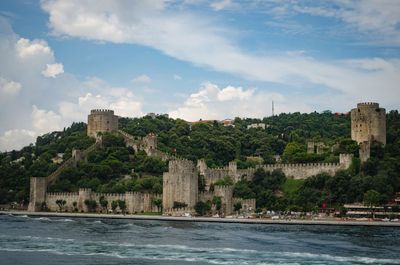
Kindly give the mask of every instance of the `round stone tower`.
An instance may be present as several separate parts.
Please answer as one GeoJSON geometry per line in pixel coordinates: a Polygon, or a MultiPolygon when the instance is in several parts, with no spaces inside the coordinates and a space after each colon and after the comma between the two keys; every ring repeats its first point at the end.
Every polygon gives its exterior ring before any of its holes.
{"type": "Polygon", "coordinates": [[[94,109],[95,110],[91,110],[91,112],[88,116],[88,120],[87,135],[92,137],[96,137],[99,132],[114,132],[118,130],[118,116],[114,115],[114,111],[112,110],[94,109]]]}
{"type": "Polygon", "coordinates": [[[197,202],[198,196],[198,173],[192,161],[181,159],[183,160],[173,160],[169,161],[169,171],[163,173],[163,209],[165,210],[173,208],[175,202],[186,203],[189,208],[193,208],[197,202]]]}
{"type": "Polygon", "coordinates": [[[369,142],[374,140],[386,145],[386,113],[384,108],[380,108],[378,103],[367,102],[357,104],[357,108],[351,109],[351,138],[359,143],[369,142]]]}

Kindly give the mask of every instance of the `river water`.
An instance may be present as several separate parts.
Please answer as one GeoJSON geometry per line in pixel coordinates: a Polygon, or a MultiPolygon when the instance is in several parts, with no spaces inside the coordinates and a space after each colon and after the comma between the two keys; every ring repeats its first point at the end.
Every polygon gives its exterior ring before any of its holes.
{"type": "Polygon", "coordinates": [[[308,226],[292,225],[236,224],[128,220],[34,217],[1,215],[0,220],[0,264],[200,264],[344,264],[400,264],[400,228],[380,227],[308,226]]]}

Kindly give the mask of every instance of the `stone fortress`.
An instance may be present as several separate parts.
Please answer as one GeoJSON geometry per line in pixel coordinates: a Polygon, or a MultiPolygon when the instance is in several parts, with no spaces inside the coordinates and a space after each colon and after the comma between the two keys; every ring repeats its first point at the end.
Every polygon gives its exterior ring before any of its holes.
{"type": "Polygon", "coordinates": [[[118,116],[114,115],[114,111],[112,110],[96,109],[95,110],[91,110],[91,112],[88,116],[88,121],[87,132],[88,136],[95,137],[96,137],[98,133],[110,132],[114,132],[118,130],[118,116]]]}
{"type": "MultiPolygon", "coordinates": [[[[227,176],[231,177],[234,183],[243,178],[251,180],[256,170],[261,167],[266,171],[281,170],[288,178],[303,179],[321,173],[327,173],[333,176],[337,171],[348,169],[351,164],[353,156],[349,154],[340,154],[339,163],[324,163],[290,164],[279,163],[268,165],[261,165],[255,168],[239,169],[234,161],[224,168],[208,168],[203,159],[198,160],[196,165],[191,161],[174,157],[157,149],[157,136],[152,133],[144,137],[135,137],[123,131],[118,129],[118,117],[110,110],[92,110],[88,118],[88,124],[87,135],[96,138],[96,143],[85,150],[74,150],[71,158],[63,163],[57,170],[47,177],[31,177],[29,211],[40,211],[44,203],[50,211],[58,211],[57,199],[67,201],[63,210],[85,212],[89,211],[84,200],[94,200],[99,204],[101,197],[108,201],[107,211],[111,211],[111,202],[117,200],[125,200],[127,213],[159,212],[161,210],[168,215],[181,215],[195,212],[194,207],[198,201],[206,202],[212,201],[215,196],[220,197],[222,204],[222,214],[226,216],[234,213],[234,204],[240,202],[244,212],[250,212],[255,210],[256,204],[255,199],[233,198],[233,186],[218,186],[213,184],[227,176]],[[163,194],[155,194],[135,192],[127,192],[123,194],[102,194],[93,192],[89,189],[81,189],[77,192],[51,193],[47,191],[47,187],[53,184],[65,167],[77,165],[80,161],[84,161],[89,153],[97,148],[102,148],[101,132],[108,132],[120,134],[124,139],[127,147],[131,147],[136,151],[142,150],[149,156],[156,157],[169,162],[168,171],[163,173],[163,194]],[[198,186],[200,176],[205,180],[205,191],[199,193],[198,186]],[[162,209],[156,206],[155,200],[162,200],[162,209]],[[173,208],[176,202],[183,204],[183,208],[173,208]],[[210,186],[214,186],[213,191],[210,186]]],[[[386,123],[385,110],[379,107],[378,103],[360,103],[351,112],[351,138],[360,144],[360,157],[364,162],[369,156],[369,149],[371,141],[375,140],[386,144],[386,123]]],[[[313,150],[318,149],[313,146],[313,150]]],[[[101,210],[99,206],[96,210],[101,210]]]]}
{"type": "Polygon", "coordinates": [[[358,107],[351,110],[351,138],[359,144],[360,148],[360,161],[365,162],[370,156],[370,147],[372,142],[376,141],[384,145],[386,144],[386,112],[384,108],[380,108],[378,103],[370,102],[356,104],[358,107]]]}

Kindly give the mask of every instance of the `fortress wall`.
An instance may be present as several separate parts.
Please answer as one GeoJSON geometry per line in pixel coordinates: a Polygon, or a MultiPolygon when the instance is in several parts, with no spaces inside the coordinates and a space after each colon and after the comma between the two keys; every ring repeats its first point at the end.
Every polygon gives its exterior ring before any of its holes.
{"type": "Polygon", "coordinates": [[[202,192],[199,192],[199,198],[198,200],[203,202],[212,201],[214,194],[214,192],[206,191],[202,192]]]}
{"type": "Polygon", "coordinates": [[[144,212],[143,200],[143,196],[142,193],[136,192],[129,192],[125,193],[125,199],[127,207],[127,212],[132,213],[140,213],[144,212]]]}
{"type": "Polygon", "coordinates": [[[126,145],[131,147],[137,152],[141,150],[145,151],[148,156],[158,158],[164,161],[165,161],[176,158],[174,156],[163,152],[157,149],[158,144],[157,140],[157,136],[153,133],[151,133],[146,136],[142,138],[138,137],[135,137],[121,130],[118,130],[118,134],[119,132],[123,137],[125,141],[126,145]]]}
{"type": "Polygon", "coordinates": [[[229,175],[229,169],[227,168],[218,168],[214,169],[210,168],[208,168],[204,170],[204,176],[206,187],[207,190],[213,182],[214,183],[219,180],[224,178],[224,177],[229,175]]]}
{"type": "Polygon", "coordinates": [[[207,168],[208,168],[206,163],[204,159],[199,159],[197,162],[197,170],[198,170],[200,175],[205,175],[205,172],[207,168]]]}
{"type": "Polygon", "coordinates": [[[156,199],[161,199],[162,195],[160,194],[143,193],[139,193],[135,192],[136,193],[127,192],[126,195],[127,210],[131,213],[155,212],[160,212],[161,209],[157,209],[159,208],[152,202],[156,199]]]}
{"type": "Polygon", "coordinates": [[[67,202],[66,203],[62,208],[63,211],[68,211],[70,212],[74,211],[74,205],[73,207],[74,202],[78,203],[79,197],[79,193],[77,192],[57,192],[53,193],[46,193],[46,204],[50,211],[60,211],[60,207],[57,205],[56,201],[59,200],[64,200],[67,202]]]}
{"type": "Polygon", "coordinates": [[[75,163],[75,159],[72,157],[67,160],[61,165],[52,173],[48,176],[47,177],[47,181],[49,185],[49,186],[55,182],[58,178],[62,171],[66,168],[74,165],[75,163]]]}
{"type": "Polygon", "coordinates": [[[233,210],[233,205],[232,201],[233,195],[233,186],[215,186],[214,191],[215,196],[217,196],[221,197],[222,205],[222,209],[225,215],[229,215],[232,214],[233,210]]]}
{"type": "Polygon", "coordinates": [[[330,175],[334,175],[337,171],[341,169],[340,164],[334,163],[310,163],[306,164],[275,164],[262,167],[267,171],[271,171],[279,169],[288,177],[292,177],[295,179],[304,179],[309,177],[315,175],[322,173],[327,173],[330,175]]]}
{"type": "Polygon", "coordinates": [[[48,176],[47,177],[47,182],[48,186],[50,186],[57,180],[59,176],[65,168],[69,167],[74,166],[76,167],[78,162],[86,160],[89,153],[93,151],[97,148],[101,146],[101,139],[98,140],[98,141],[83,151],[77,149],[73,149],[72,152],[72,156],[62,164],[52,173],[48,176]]]}
{"type": "Polygon", "coordinates": [[[239,202],[242,204],[242,209],[239,211],[242,212],[251,213],[255,211],[256,207],[256,199],[247,199],[237,198],[233,198],[233,205],[239,202]]]}
{"type": "Polygon", "coordinates": [[[97,211],[103,210],[100,204],[100,198],[104,195],[104,199],[108,201],[107,209],[106,207],[107,212],[112,210],[111,203],[112,205],[112,201],[116,201],[120,200],[125,201],[127,206],[126,211],[132,214],[136,213],[151,212],[159,212],[159,209],[153,204],[153,200],[157,198],[161,198],[161,194],[154,194],[135,192],[129,192],[117,194],[118,193],[95,193],[88,189],[80,189],[79,192],[68,192],[46,193],[46,199],[45,201],[50,211],[59,211],[60,209],[56,202],[58,200],[65,200],[66,202],[63,208],[63,211],[68,211],[72,212],[75,208],[72,203],[77,202],[77,207],[76,207],[79,212],[89,212],[84,202],[86,200],[95,200],[97,203],[97,211]]]}
{"type": "Polygon", "coordinates": [[[127,147],[132,147],[137,153],[139,150],[140,144],[142,140],[142,138],[137,138],[121,130],[118,130],[118,132],[124,139],[125,143],[127,147]]]}
{"type": "Polygon", "coordinates": [[[257,168],[249,168],[247,169],[238,169],[237,172],[236,182],[240,180],[243,177],[248,180],[251,180],[257,168]]]}
{"type": "Polygon", "coordinates": [[[195,212],[194,208],[190,207],[183,207],[185,208],[175,209],[173,208],[163,209],[163,214],[169,215],[172,216],[184,216],[184,215],[189,213],[190,214],[194,214],[195,212]]]}
{"type": "Polygon", "coordinates": [[[235,183],[243,177],[250,181],[253,177],[255,172],[258,168],[262,168],[266,171],[271,172],[275,170],[281,170],[288,177],[292,177],[295,179],[304,179],[309,177],[315,175],[322,173],[327,173],[330,175],[334,175],[337,171],[342,170],[349,168],[352,162],[353,155],[349,154],[340,154],[340,163],[316,163],[294,164],[286,164],[282,163],[266,165],[261,165],[254,168],[242,169],[232,169],[233,165],[230,165],[230,169],[226,168],[212,169],[208,168],[204,170],[205,174],[206,185],[208,188],[211,183],[214,183],[218,180],[223,178],[228,175],[232,177],[235,183]]]}
{"type": "Polygon", "coordinates": [[[85,200],[92,200],[92,193],[91,189],[81,188],[79,189],[78,202],[78,210],[81,212],[88,212],[88,209],[85,203],[84,204],[85,200]]]}

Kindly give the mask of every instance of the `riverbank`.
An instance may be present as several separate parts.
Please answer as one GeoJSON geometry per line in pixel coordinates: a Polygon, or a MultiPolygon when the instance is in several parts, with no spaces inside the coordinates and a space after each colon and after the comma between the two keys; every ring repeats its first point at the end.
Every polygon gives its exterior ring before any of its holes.
{"type": "Polygon", "coordinates": [[[400,227],[400,222],[367,221],[347,220],[301,220],[297,219],[287,220],[280,219],[276,220],[266,219],[250,219],[228,218],[197,217],[174,217],[166,216],[144,215],[132,215],[110,214],[84,213],[67,213],[45,212],[12,211],[0,211],[0,215],[15,215],[20,216],[22,215],[44,217],[57,217],[80,218],[89,218],[112,219],[150,220],[165,221],[197,222],[205,222],[228,223],[264,224],[298,225],[324,225],[347,226],[375,226],[396,227],[400,227]]]}

